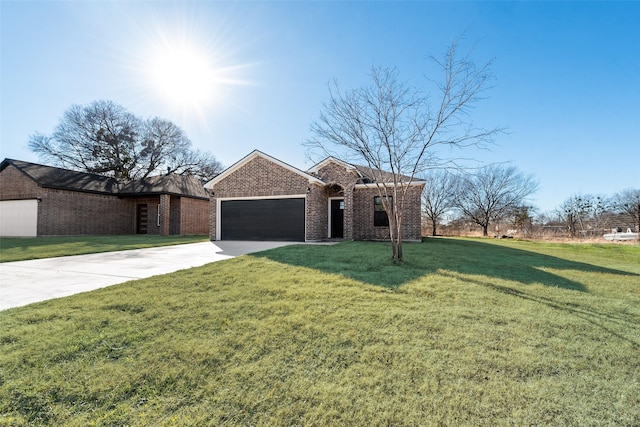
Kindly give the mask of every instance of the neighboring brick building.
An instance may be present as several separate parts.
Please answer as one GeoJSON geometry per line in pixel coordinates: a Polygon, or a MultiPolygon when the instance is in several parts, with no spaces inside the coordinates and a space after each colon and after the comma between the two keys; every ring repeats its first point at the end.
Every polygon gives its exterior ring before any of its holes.
{"type": "Polygon", "coordinates": [[[209,233],[208,216],[209,196],[199,181],[192,177],[171,174],[144,178],[121,183],[113,178],[10,159],[5,159],[0,165],[0,236],[98,235],[149,234],[170,235],[195,235],[209,233]]]}
{"type": "MultiPolygon", "coordinates": [[[[389,240],[388,218],[382,207],[377,187],[391,175],[387,173],[380,174],[368,168],[349,164],[330,157],[305,172],[256,150],[233,165],[205,185],[210,194],[210,236],[212,240],[272,240],[317,241],[329,238],[343,238],[347,240],[389,240]],[[379,177],[377,185],[375,175],[379,177]]],[[[408,191],[404,209],[403,236],[404,241],[415,241],[421,238],[420,220],[421,198],[424,182],[420,180],[411,181],[407,177],[408,191]]]]}

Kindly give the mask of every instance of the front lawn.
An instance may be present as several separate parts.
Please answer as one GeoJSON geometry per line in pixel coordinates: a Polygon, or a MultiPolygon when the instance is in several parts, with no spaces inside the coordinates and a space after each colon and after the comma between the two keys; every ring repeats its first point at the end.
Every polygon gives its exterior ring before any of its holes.
{"type": "Polygon", "coordinates": [[[63,237],[0,237],[0,262],[16,261],[64,256],[147,248],[152,247],[201,242],[208,240],[208,236],[170,236],[148,235],[123,235],[119,236],[85,236],[63,237]]]}
{"type": "Polygon", "coordinates": [[[57,300],[0,312],[0,425],[134,426],[305,425],[443,425],[484,426],[507,425],[640,426],[640,247],[631,245],[574,245],[467,239],[429,239],[422,244],[405,244],[406,263],[392,266],[388,244],[348,242],[332,246],[289,246],[57,300]]]}

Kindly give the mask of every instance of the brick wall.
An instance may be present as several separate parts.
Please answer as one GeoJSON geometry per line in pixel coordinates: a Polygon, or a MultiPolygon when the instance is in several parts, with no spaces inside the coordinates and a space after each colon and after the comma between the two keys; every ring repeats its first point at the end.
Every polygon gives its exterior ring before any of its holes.
{"type": "Polygon", "coordinates": [[[354,184],[359,177],[354,171],[346,169],[345,167],[336,163],[328,163],[318,170],[317,174],[320,179],[329,184],[337,184],[344,188],[353,184],[354,184]]]}
{"type": "Polygon", "coordinates": [[[38,208],[38,235],[105,235],[132,234],[134,230],[134,224],[132,220],[134,216],[134,205],[128,199],[120,199],[116,196],[51,189],[42,189],[42,196],[38,208]]]}
{"type": "Polygon", "coordinates": [[[181,197],[171,196],[170,199],[170,222],[169,235],[181,235],[181,225],[180,221],[181,215],[181,208],[182,202],[181,197]]]}
{"type": "MultiPolygon", "coordinates": [[[[374,197],[378,195],[378,191],[375,187],[366,189],[358,188],[354,193],[354,209],[355,215],[353,236],[355,240],[389,240],[389,227],[374,226],[374,197]]],[[[422,186],[414,186],[409,189],[405,202],[405,206],[403,212],[402,236],[404,241],[421,240],[421,219],[420,215],[422,186]]]]}
{"type": "MultiPolygon", "coordinates": [[[[378,195],[377,188],[366,189],[362,188],[355,188],[356,181],[359,177],[352,171],[347,169],[343,166],[335,163],[329,163],[318,171],[318,176],[328,183],[336,184],[342,187],[345,201],[344,220],[344,239],[363,240],[389,240],[389,227],[376,227],[373,220],[374,214],[373,198],[378,195]]],[[[420,212],[422,187],[418,186],[410,188],[407,198],[404,213],[402,232],[404,240],[420,240],[421,236],[420,225],[421,221],[420,212]]]]}
{"type": "Polygon", "coordinates": [[[289,195],[296,194],[306,194],[309,183],[307,179],[302,176],[280,166],[268,160],[261,157],[256,157],[247,163],[227,176],[210,190],[214,192],[216,198],[235,198],[265,196],[289,195]]]}
{"type": "MultiPolygon", "coordinates": [[[[111,235],[132,234],[136,233],[136,208],[138,204],[148,204],[147,234],[161,234],[161,228],[157,223],[160,196],[148,196],[128,198],[120,198],[116,195],[87,193],[75,191],[41,188],[34,181],[12,165],[8,165],[0,174],[0,200],[39,199],[38,208],[38,236],[57,235],[111,235]]],[[[208,201],[184,197],[166,196],[165,214],[170,222],[160,223],[167,228],[167,233],[176,234],[208,234],[208,201]]]]}
{"type": "Polygon", "coordinates": [[[209,201],[184,197],[183,197],[178,199],[180,200],[180,230],[179,234],[186,235],[206,235],[209,231],[209,226],[208,221],[209,213],[208,209],[209,201]]]}
{"type": "MultiPolygon", "coordinates": [[[[209,189],[213,194],[210,200],[209,219],[209,233],[212,240],[216,239],[217,198],[238,198],[301,195],[305,195],[310,187],[308,179],[294,172],[261,157],[255,157],[229,175],[209,189]]],[[[307,218],[307,228],[315,229],[315,225],[310,223],[307,218]]],[[[307,236],[308,241],[312,239],[307,236]]]]}
{"type": "Polygon", "coordinates": [[[389,240],[389,226],[374,226],[374,197],[378,195],[377,187],[369,189],[359,189],[355,191],[353,196],[354,210],[357,214],[354,224],[353,237],[356,240],[389,240]]]}
{"type": "Polygon", "coordinates": [[[325,188],[318,185],[310,185],[311,190],[307,197],[306,214],[306,226],[307,240],[312,241],[322,240],[328,236],[328,207],[327,196],[325,188]]]}
{"type": "Polygon", "coordinates": [[[132,205],[128,201],[109,195],[76,192],[72,191],[41,188],[32,180],[12,165],[8,165],[0,174],[0,200],[39,199],[37,234],[41,236],[51,235],[128,234],[133,232],[132,215],[132,205]]]}
{"type": "MultiPolygon", "coordinates": [[[[342,192],[341,196],[344,197],[344,239],[349,240],[357,239],[354,234],[354,227],[357,217],[356,211],[354,210],[353,195],[353,189],[357,180],[360,176],[352,170],[350,170],[339,164],[330,162],[317,171],[317,175],[324,181],[330,185],[327,195],[327,197],[335,195],[337,188],[341,188],[342,192]]],[[[329,233],[325,233],[325,239],[329,233]]],[[[324,221],[328,222],[328,218],[324,221]]]]}
{"type": "Polygon", "coordinates": [[[0,174],[0,200],[11,200],[34,199],[42,196],[42,192],[39,186],[32,180],[12,165],[8,165],[0,174]]]}
{"type": "Polygon", "coordinates": [[[421,228],[421,213],[422,193],[425,186],[422,185],[418,186],[413,186],[409,189],[404,210],[403,229],[403,239],[407,241],[413,240],[420,241],[422,237],[421,228]]]}
{"type": "MultiPolygon", "coordinates": [[[[344,197],[345,206],[344,213],[344,239],[349,240],[389,240],[389,227],[373,227],[373,197],[378,194],[376,188],[366,189],[354,187],[359,177],[355,172],[335,163],[327,163],[317,172],[317,176],[329,185],[323,186],[311,183],[304,177],[261,157],[255,157],[209,189],[213,193],[209,202],[209,235],[212,240],[216,240],[217,201],[221,198],[241,198],[298,195],[306,194],[306,240],[320,240],[328,237],[328,197],[344,197]]],[[[421,236],[420,223],[421,186],[410,188],[404,213],[403,236],[404,240],[419,240],[421,236]]]]}

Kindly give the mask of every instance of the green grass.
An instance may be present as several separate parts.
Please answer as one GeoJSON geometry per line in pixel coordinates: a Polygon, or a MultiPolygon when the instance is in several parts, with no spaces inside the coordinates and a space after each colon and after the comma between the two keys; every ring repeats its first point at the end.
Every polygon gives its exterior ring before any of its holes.
{"type": "Polygon", "coordinates": [[[64,256],[145,248],[199,242],[208,240],[208,236],[168,236],[146,235],[125,235],[121,236],[93,236],[71,237],[40,237],[30,238],[4,237],[0,238],[0,262],[16,261],[64,256]]]}
{"type": "Polygon", "coordinates": [[[0,425],[135,426],[425,425],[488,426],[503,425],[640,426],[640,248],[636,245],[573,245],[466,239],[429,239],[421,244],[405,244],[406,263],[393,267],[387,244],[352,242],[331,246],[289,246],[154,278],[126,283],[84,294],[0,312],[0,425]]]}

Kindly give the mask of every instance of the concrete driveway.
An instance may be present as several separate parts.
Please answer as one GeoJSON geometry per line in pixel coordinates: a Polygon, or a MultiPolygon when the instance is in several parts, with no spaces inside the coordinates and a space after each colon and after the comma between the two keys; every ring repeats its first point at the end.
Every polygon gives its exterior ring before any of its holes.
{"type": "Polygon", "coordinates": [[[195,267],[245,254],[292,244],[292,242],[250,242],[226,241],[224,242],[208,242],[113,252],[2,263],[0,263],[0,310],[21,306],[40,301],[67,296],[124,282],[195,267]]]}

